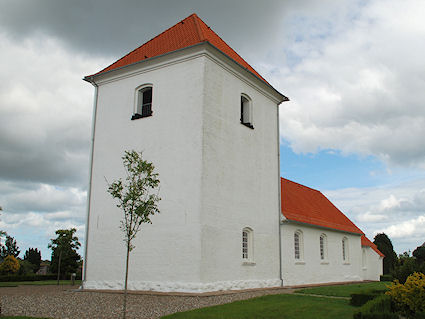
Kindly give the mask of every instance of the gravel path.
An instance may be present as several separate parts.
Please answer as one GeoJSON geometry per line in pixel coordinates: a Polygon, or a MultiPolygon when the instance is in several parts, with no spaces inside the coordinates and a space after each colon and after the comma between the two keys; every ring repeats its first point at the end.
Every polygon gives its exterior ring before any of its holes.
{"type": "MultiPolygon", "coordinates": [[[[22,315],[38,317],[46,317],[58,319],[113,318],[119,318],[121,314],[123,294],[108,292],[76,291],[75,286],[29,286],[25,286],[0,288],[0,295],[1,315],[22,315]]],[[[176,294],[171,295],[167,294],[141,293],[128,295],[128,318],[158,318],[165,315],[177,312],[214,305],[222,304],[269,294],[292,293],[292,289],[269,289],[249,290],[241,292],[206,294],[195,296],[176,294]]]]}

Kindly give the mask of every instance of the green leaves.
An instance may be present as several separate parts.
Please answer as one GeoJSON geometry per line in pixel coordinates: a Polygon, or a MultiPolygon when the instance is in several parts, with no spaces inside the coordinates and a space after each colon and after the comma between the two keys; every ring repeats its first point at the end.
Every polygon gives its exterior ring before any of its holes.
{"type": "Polygon", "coordinates": [[[135,247],[131,244],[131,240],[134,239],[140,228],[143,223],[152,223],[150,217],[159,212],[158,204],[161,199],[158,195],[160,181],[159,176],[155,171],[155,166],[150,162],[143,159],[142,152],[131,151],[126,151],[122,158],[124,168],[127,176],[123,179],[118,179],[109,184],[107,190],[113,198],[117,200],[117,207],[121,208],[124,214],[124,217],[121,223],[121,228],[125,234],[125,241],[129,246],[130,251],[135,247]]]}

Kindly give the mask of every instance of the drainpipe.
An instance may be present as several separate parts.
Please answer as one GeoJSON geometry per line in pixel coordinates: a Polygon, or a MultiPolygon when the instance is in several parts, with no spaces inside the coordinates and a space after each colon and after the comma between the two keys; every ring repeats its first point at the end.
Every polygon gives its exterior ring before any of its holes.
{"type": "Polygon", "coordinates": [[[282,267],[282,263],[281,230],[281,190],[282,192],[281,187],[280,166],[280,146],[279,115],[279,104],[277,107],[277,145],[278,153],[277,157],[278,161],[278,192],[278,225],[279,231],[278,229],[279,239],[279,276],[281,284],[281,287],[283,287],[282,267]]]}
{"type": "Polygon", "coordinates": [[[87,195],[87,216],[86,220],[85,243],[84,259],[83,276],[83,285],[86,281],[87,267],[87,261],[88,243],[90,214],[91,198],[92,175],[93,169],[93,155],[94,151],[95,131],[96,120],[98,99],[98,86],[94,81],[93,77],[86,80],[91,83],[95,88],[94,100],[93,105],[92,123],[91,142],[90,160],[89,173],[89,179],[87,195]]]}

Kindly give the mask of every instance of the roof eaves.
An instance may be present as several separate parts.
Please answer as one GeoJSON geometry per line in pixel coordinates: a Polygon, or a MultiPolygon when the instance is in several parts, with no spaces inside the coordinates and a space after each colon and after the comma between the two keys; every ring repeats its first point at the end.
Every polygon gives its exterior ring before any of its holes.
{"type": "Polygon", "coordinates": [[[281,224],[288,223],[298,224],[301,225],[308,226],[321,229],[331,230],[340,232],[347,233],[355,235],[361,236],[364,234],[361,232],[353,232],[345,230],[329,227],[304,222],[293,220],[286,218],[285,220],[281,221],[281,224]]]}
{"type": "Polygon", "coordinates": [[[149,61],[175,53],[190,48],[203,45],[206,42],[201,42],[189,46],[177,49],[178,50],[171,51],[158,55],[148,58],[129,64],[106,71],[97,73],[92,75],[86,76],[82,79],[84,80],[91,83],[91,80],[95,77],[107,74],[115,71],[124,69],[128,67],[134,66],[138,64],[145,63],[143,62],[149,61]]]}
{"type": "Polygon", "coordinates": [[[227,58],[231,60],[235,63],[240,67],[248,72],[256,78],[265,84],[270,88],[281,96],[282,96],[282,101],[280,102],[284,102],[289,101],[289,98],[284,95],[278,91],[270,84],[264,79],[260,77],[251,71],[246,67],[242,65],[234,59],[212,44],[207,40],[204,42],[208,44],[220,53],[227,58]]]}

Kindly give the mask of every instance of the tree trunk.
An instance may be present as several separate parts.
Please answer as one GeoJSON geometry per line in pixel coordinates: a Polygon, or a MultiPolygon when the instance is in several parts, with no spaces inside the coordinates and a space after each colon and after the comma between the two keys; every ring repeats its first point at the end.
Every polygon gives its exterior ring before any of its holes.
{"type": "Polygon", "coordinates": [[[124,294],[123,313],[123,319],[127,318],[126,317],[127,296],[127,290],[128,276],[128,272],[130,248],[130,243],[128,240],[127,247],[126,265],[125,274],[125,281],[124,294]]]}
{"type": "Polygon", "coordinates": [[[58,270],[57,281],[57,285],[59,285],[60,275],[61,258],[62,254],[62,250],[60,250],[58,265],[58,270]]]}

